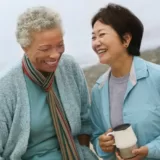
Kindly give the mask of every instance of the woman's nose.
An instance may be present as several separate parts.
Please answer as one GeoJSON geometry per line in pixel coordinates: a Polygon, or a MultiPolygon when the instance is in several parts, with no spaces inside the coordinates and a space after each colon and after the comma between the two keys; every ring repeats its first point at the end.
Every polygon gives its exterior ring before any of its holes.
{"type": "Polygon", "coordinates": [[[60,55],[61,54],[56,51],[54,51],[48,56],[51,58],[58,58],[60,55]]]}
{"type": "Polygon", "coordinates": [[[99,47],[101,44],[100,38],[99,40],[98,38],[94,41],[94,45],[93,43],[94,47],[99,47]]]}

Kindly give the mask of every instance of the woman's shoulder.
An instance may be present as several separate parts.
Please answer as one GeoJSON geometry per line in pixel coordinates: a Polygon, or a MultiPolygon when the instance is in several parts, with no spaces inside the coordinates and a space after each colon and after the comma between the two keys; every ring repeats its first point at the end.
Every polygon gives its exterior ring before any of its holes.
{"type": "Polygon", "coordinates": [[[146,63],[149,69],[154,69],[152,70],[160,71],[160,64],[156,64],[148,61],[146,61],[146,63]]]}
{"type": "Polygon", "coordinates": [[[17,94],[19,97],[17,90],[23,90],[22,86],[24,82],[22,79],[23,78],[19,79],[21,78],[23,74],[22,72],[21,65],[16,65],[8,70],[0,79],[0,113],[1,111],[0,117],[1,117],[0,119],[5,121],[7,120],[4,120],[6,115],[10,120],[10,113],[13,113],[16,106],[17,105],[12,105],[16,103],[17,99],[17,94]]]}
{"type": "Polygon", "coordinates": [[[97,93],[102,89],[100,88],[104,88],[103,87],[108,80],[108,77],[110,73],[110,67],[107,71],[97,78],[97,79],[93,87],[92,88],[92,94],[95,94],[97,93]]]}
{"type": "Polygon", "coordinates": [[[76,61],[71,55],[63,54],[65,55],[62,55],[59,65],[59,69],[64,71],[65,73],[70,74],[74,76],[80,76],[80,75],[82,72],[82,70],[80,66],[76,61]]]}
{"type": "Polygon", "coordinates": [[[23,73],[22,75],[22,69],[20,64],[19,63],[17,64],[6,71],[0,78],[0,93],[12,92],[10,91],[17,89],[15,88],[17,83],[17,87],[19,85],[19,81],[21,81],[23,73]]]}
{"type": "Polygon", "coordinates": [[[77,63],[73,57],[73,56],[67,54],[63,54],[60,61],[60,65],[66,65],[71,66],[69,65],[77,64],[77,63]]]}
{"type": "Polygon", "coordinates": [[[160,65],[158,64],[157,64],[150,62],[146,61],[147,68],[150,75],[152,75],[152,78],[159,78],[160,81],[160,65]]]}
{"type": "Polygon", "coordinates": [[[153,86],[154,85],[157,89],[160,95],[160,65],[156,64],[146,61],[146,63],[149,75],[148,78],[148,82],[153,86]]]}

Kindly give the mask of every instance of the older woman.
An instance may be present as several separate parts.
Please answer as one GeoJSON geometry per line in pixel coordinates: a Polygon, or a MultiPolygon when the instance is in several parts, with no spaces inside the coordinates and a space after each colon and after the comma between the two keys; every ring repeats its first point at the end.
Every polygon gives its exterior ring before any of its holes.
{"type": "MultiPolygon", "coordinates": [[[[143,26],[140,20],[126,8],[116,4],[110,4],[105,7],[100,9],[98,13],[93,17],[92,22],[93,33],[92,36],[92,45],[93,49],[99,57],[100,63],[109,65],[110,67],[108,71],[98,79],[92,91],[92,100],[91,115],[93,131],[92,140],[95,149],[99,156],[106,160],[111,159],[116,159],[115,155],[114,138],[111,136],[107,136],[107,133],[111,132],[114,127],[124,123],[130,123],[132,126],[138,140],[138,144],[139,148],[132,151],[136,156],[133,160],[148,159],[152,160],[156,159],[160,159],[160,86],[160,66],[146,61],[140,58],[140,49],[143,32],[143,26]]],[[[116,158],[121,159],[118,154],[116,158]]]]}
{"type": "Polygon", "coordinates": [[[88,115],[89,104],[87,88],[83,73],[78,65],[70,56],[62,55],[64,51],[63,32],[60,18],[58,13],[44,7],[36,7],[29,9],[20,16],[18,20],[16,34],[17,40],[25,53],[22,62],[12,69],[4,76],[0,80],[0,159],[3,160],[52,160],[86,160],[97,159],[95,155],[88,149],[89,141],[89,136],[91,133],[90,123],[88,115]]]}

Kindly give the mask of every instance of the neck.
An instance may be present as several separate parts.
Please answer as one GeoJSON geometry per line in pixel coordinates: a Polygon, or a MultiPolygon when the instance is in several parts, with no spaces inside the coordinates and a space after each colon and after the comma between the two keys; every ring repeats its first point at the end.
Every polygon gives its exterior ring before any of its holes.
{"type": "Polygon", "coordinates": [[[46,72],[41,72],[40,70],[41,74],[45,77],[47,77],[52,73],[46,72]]]}
{"type": "Polygon", "coordinates": [[[133,59],[133,56],[127,55],[118,60],[117,61],[114,65],[111,66],[111,71],[113,76],[118,77],[122,77],[130,73],[131,68],[133,59]]]}

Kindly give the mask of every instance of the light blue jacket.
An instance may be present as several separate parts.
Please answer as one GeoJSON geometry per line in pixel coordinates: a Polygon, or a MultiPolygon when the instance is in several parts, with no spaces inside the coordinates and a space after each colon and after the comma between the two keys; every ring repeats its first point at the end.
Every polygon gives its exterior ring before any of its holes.
{"type": "MultiPolygon", "coordinates": [[[[148,156],[144,159],[154,160],[156,159],[160,160],[160,66],[146,61],[138,57],[134,57],[130,74],[128,82],[127,90],[125,94],[123,106],[123,119],[124,123],[128,123],[132,124],[133,129],[138,139],[138,146],[147,146],[149,150],[148,156]]],[[[110,118],[109,103],[108,80],[110,69],[104,74],[100,77],[93,88],[92,93],[92,101],[91,114],[90,114],[92,122],[93,133],[92,138],[92,142],[96,151],[100,157],[106,160],[112,159],[116,159],[114,153],[107,153],[103,152],[99,146],[98,137],[111,128],[110,118]]]]}
{"type": "MultiPolygon", "coordinates": [[[[0,79],[0,160],[21,160],[21,158],[26,151],[28,143],[29,136],[30,130],[30,110],[29,99],[23,72],[22,69],[21,64],[19,64],[0,79]]],[[[69,56],[63,55],[60,61],[57,69],[55,75],[57,84],[64,109],[70,125],[72,134],[80,156],[81,160],[97,160],[96,156],[86,147],[80,145],[78,141],[77,136],[81,134],[91,134],[91,130],[89,117],[88,113],[90,105],[89,104],[89,100],[87,88],[83,73],[78,64],[69,56]]]]}

